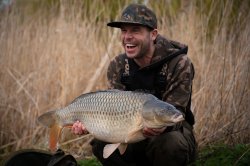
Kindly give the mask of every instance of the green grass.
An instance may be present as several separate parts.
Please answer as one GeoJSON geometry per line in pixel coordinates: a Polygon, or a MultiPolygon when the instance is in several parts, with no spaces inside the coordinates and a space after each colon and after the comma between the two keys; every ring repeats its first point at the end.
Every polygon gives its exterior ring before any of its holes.
{"type": "Polygon", "coordinates": [[[207,146],[201,149],[198,155],[198,158],[194,164],[191,165],[213,166],[234,166],[232,165],[243,166],[250,165],[250,145],[242,144],[238,144],[234,146],[231,146],[223,144],[218,144],[220,145],[215,145],[207,146]]]}
{"type": "MultiPolygon", "coordinates": [[[[242,144],[238,144],[234,146],[231,146],[223,144],[219,144],[217,145],[212,145],[204,147],[200,150],[196,162],[190,165],[191,166],[245,166],[250,165],[250,145],[242,144]]],[[[79,166],[101,166],[100,162],[95,158],[91,158],[93,159],[79,160],[78,162],[79,166]]]]}
{"type": "Polygon", "coordinates": [[[100,162],[95,158],[90,158],[92,159],[79,160],[78,163],[79,166],[102,166],[100,162]]]}

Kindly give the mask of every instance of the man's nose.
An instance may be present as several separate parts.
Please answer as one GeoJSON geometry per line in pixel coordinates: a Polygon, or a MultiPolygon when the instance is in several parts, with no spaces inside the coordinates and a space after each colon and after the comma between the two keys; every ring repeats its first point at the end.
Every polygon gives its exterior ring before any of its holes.
{"type": "Polygon", "coordinates": [[[133,36],[131,32],[126,32],[124,36],[125,39],[129,39],[133,38],[133,36]]]}

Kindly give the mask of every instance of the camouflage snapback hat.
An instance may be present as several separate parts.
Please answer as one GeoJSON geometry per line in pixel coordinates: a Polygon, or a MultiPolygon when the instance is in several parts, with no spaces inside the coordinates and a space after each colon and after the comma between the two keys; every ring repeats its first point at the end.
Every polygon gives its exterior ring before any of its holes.
{"type": "Polygon", "coordinates": [[[120,19],[121,20],[110,22],[106,25],[112,27],[120,28],[122,24],[134,24],[146,26],[152,29],[156,29],[157,27],[157,19],[155,13],[144,5],[136,4],[132,4],[125,8],[120,19]]]}

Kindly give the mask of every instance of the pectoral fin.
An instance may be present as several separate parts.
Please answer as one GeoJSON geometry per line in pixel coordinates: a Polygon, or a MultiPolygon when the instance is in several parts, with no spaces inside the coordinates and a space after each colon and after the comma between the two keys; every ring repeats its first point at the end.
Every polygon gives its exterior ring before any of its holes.
{"type": "Polygon", "coordinates": [[[59,140],[60,134],[61,136],[62,127],[58,125],[54,124],[56,125],[53,125],[50,129],[50,136],[49,143],[49,147],[52,152],[55,152],[57,149],[57,144],[59,140]]]}
{"type": "Polygon", "coordinates": [[[145,139],[145,138],[142,133],[143,125],[142,121],[143,121],[141,118],[137,120],[137,123],[135,128],[131,131],[130,131],[124,141],[126,142],[124,143],[131,143],[136,141],[136,142],[141,140],[145,139]]]}
{"type": "Polygon", "coordinates": [[[103,158],[107,158],[119,147],[121,143],[116,143],[118,144],[109,144],[105,145],[104,149],[103,150],[103,158]]]}
{"type": "Polygon", "coordinates": [[[127,137],[126,136],[125,143],[135,142],[134,141],[134,140],[139,141],[139,140],[143,140],[145,137],[143,135],[141,130],[137,130],[130,132],[127,137]]]}

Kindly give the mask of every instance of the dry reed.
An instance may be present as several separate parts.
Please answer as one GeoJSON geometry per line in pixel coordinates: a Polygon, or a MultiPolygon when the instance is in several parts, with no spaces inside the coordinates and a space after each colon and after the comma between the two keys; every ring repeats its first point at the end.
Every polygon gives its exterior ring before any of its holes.
{"type": "MultiPolygon", "coordinates": [[[[113,33],[112,29],[106,28],[106,22],[115,17],[110,9],[112,4],[105,1],[92,0],[80,2],[73,4],[68,1],[60,1],[61,5],[50,9],[44,14],[44,9],[40,9],[31,15],[23,14],[21,9],[15,9],[7,13],[1,13],[0,19],[0,111],[1,115],[0,132],[0,154],[2,158],[10,152],[24,148],[47,148],[47,137],[43,136],[48,132],[36,122],[37,116],[44,112],[67,105],[71,101],[85,90],[92,76],[106,52],[113,33]],[[56,9],[61,12],[55,14],[56,9]],[[88,4],[88,8],[83,7],[88,4]]],[[[159,19],[159,27],[160,33],[169,38],[185,43],[189,45],[189,55],[193,62],[196,70],[193,91],[193,111],[196,118],[195,133],[200,146],[213,142],[220,141],[227,143],[249,143],[250,138],[249,133],[249,109],[250,62],[249,58],[250,48],[250,24],[249,3],[243,0],[235,12],[234,2],[223,1],[223,4],[212,0],[207,12],[202,11],[204,3],[199,1],[188,2],[184,1],[175,8],[169,2],[161,1],[157,3],[150,1],[149,5],[154,8],[159,19]],[[222,8],[217,9],[218,5],[222,8]]],[[[65,149],[69,149],[73,153],[86,156],[91,154],[88,144],[90,137],[85,137],[80,140],[71,136],[75,141],[62,143],[65,149]],[[83,150],[79,146],[83,144],[88,150],[83,150]]],[[[95,84],[90,86],[92,91],[106,88],[106,77],[105,73],[107,64],[105,64],[100,76],[95,84]]],[[[117,37],[109,54],[110,59],[122,51],[119,41],[119,37],[117,37]]],[[[116,11],[120,11],[123,6],[130,1],[125,1],[121,4],[116,4],[116,11]]]]}

